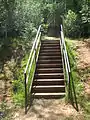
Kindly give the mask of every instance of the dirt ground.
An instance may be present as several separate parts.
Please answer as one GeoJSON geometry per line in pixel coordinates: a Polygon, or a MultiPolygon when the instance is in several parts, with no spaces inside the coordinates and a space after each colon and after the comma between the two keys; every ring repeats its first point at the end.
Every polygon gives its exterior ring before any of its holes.
{"type": "MultiPolygon", "coordinates": [[[[16,111],[14,118],[16,120],[85,120],[84,115],[83,117],[83,112],[81,109],[78,113],[72,106],[72,105],[65,103],[65,100],[64,99],[54,100],[48,100],[42,99],[40,100],[35,100],[34,99],[33,104],[31,108],[28,112],[27,115],[24,115],[24,111],[22,111],[22,110],[17,113],[16,111]]],[[[73,41],[76,47],[76,50],[78,54],[78,61],[77,65],[78,69],[83,70],[83,71],[88,68],[90,67],[90,42],[86,41],[87,40],[83,41],[75,41],[77,40],[73,41]]],[[[84,83],[85,92],[90,95],[90,77],[88,76],[84,83]]],[[[82,78],[84,75],[83,73],[83,75],[82,78]]]]}
{"type": "Polygon", "coordinates": [[[23,112],[22,110],[17,113],[17,111],[14,116],[15,120],[84,120],[84,118],[81,111],[79,112],[76,111],[72,106],[72,105],[65,103],[65,100],[64,99],[60,99],[56,100],[55,99],[51,100],[39,99],[41,100],[34,100],[33,103],[32,107],[30,109],[27,114],[27,115],[24,114],[24,110],[23,112]]]}
{"type": "Polygon", "coordinates": [[[0,73],[0,103],[3,101],[7,101],[5,102],[10,103],[12,101],[11,98],[11,94],[12,86],[11,82],[13,79],[13,71],[12,73],[11,69],[12,67],[13,69],[13,64],[12,66],[13,61],[7,61],[3,66],[3,71],[4,72],[0,73]],[[10,68],[10,67],[11,67],[11,68],[10,68]]]}
{"type": "Polygon", "coordinates": [[[88,41],[75,41],[76,46],[78,55],[78,68],[82,69],[89,68],[90,66],[90,40],[86,40],[88,41]]]}
{"type": "MultiPolygon", "coordinates": [[[[56,99],[50,100],[41,99],[37,100],[34,100],[32,105],[30,109],[26,115],[24,113],[24,109],[21,109],[14,111],[12,120],[13,119],[16,120],[85,120],[85,119],[83,115],[83,110],[81,110],[78,112],[68,103],[65,102],[65,99],[60,99],[54,100],[56,99]]],[[[90,42],[86,41],[72,41],[75,43],[77,54],[78,52],[78,64],[77,62],[78,69],[80,69],[84,71],[86,69],[90,67],[90,42]]],[[[90,77],[88,73],[87,80],[85,80],[84,85],[85,91],[89,96],[90,94],[90,77]]],[[[84,75],[83,73],[83,75],[82,78],[84,75]]]]}
{"type": "Polygon", "coordinates": [[[75,40],[76,50],[78,54],[78,61],[77,65],[78,69],[82,71],[83,72],[82,79],[84,79],[84,82],[83,82],[85,90],[85,92],[90,98],[90,39],[87,39],[83,41],[76,41],[75,40]],[[86,73],[84,72],[87,71],[86,73]]]}

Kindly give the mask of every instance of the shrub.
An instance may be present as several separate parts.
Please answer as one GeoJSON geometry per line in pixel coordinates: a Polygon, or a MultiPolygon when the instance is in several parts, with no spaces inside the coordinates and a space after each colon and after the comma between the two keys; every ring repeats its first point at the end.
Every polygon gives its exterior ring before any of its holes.
{"type": "Polygon", "coordinates": [[[65,24],[65,33],[67,37],[71,37],[75,38],[79,36],[80,34],[80,20],[79,22],[78,17],[73,11],[69,10],[67,16],[66,14],[66,18],[64,22],[65,24]]]}

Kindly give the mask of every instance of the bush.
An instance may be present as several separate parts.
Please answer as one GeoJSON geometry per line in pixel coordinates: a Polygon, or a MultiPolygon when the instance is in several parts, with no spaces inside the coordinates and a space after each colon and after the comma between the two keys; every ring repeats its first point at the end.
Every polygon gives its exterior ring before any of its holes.
{"type": "Polygon", "coordinates": [[[75,38],[80,36],[80,20],[79,22],[78,17],[73,11],[69,10],[67,16],[66,14],[66,18],[64,22],[65,24],[65,33],[67,37],[71,37],[75,38]]]}
{"type": "Polygon", "coordinates": [[[89,27],[90,29],[90,11],[88,3],[86,5],[85,2],[82,6],[82,8],[80,12],[81,16],[82,27],[83,31],[82,29],[83,35],[85,37],[89,37],[90,36],[90,32],[89,27]]]}

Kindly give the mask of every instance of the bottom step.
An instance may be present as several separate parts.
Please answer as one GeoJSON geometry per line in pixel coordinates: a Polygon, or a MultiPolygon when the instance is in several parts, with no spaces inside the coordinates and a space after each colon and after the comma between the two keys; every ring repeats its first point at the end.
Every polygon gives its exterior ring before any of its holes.
{"type": "Polygon", "coordinates": [[[32,97],[35,99],[42,99],[40,98],[49,99],[58,99],[64,97],[65,97],[65,93],[32,93],[32,97]]]}

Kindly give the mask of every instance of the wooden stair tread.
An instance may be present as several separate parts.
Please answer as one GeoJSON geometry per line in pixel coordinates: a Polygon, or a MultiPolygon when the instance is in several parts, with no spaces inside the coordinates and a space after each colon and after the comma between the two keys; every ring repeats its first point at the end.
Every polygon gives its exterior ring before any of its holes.
{"type": "Polygon", "coordinates": [[[41,98],[48,99],[59,99],[63,97],[65,97],[65,93],[33,93],[32,96],[34,99],[43,99],[41,98]]]}
{"type": "Polygon", "coordinates": [[[48,76],[51,75],[49,76],[53,75],[51,76],[60,75],[65,75],[62,73],[38,73],[34,75],[45,75],[43,76],[48,75],[48,76]]]}
{"type": "Polygon", "coordinates": [[[57,85],[59,86],[55,85],[51,86],[53,85],[48,85],[44,86],[46,85],[41,86],[43,85],[39,85],[37,86],[33,86],[32,89],[32,93],[52,93],[57,92],[55,93],[65,92],[65,86],[63,85],[57,85]]]}
{"type": "Polygon", "coordinates": [[[60,58],[61,56],[62,55],[58,56],[51,56],[43,55],[38,57],[47,57],[56,58],[56,57],[60,58]]]}
{"type": "Polygon", "coordinates": [[[58,44],[42,44],[42,47],[60,47],[60,45],[58,44]]]}
{"type": "Polygon", "coordinates": [[[48,55],[46,56],[51,55],[56,55],[54,56],[58,55],[62,55],[61,54],[60,52],[53,52],[49,53],[50,52],[46,53],[40,53],[40,55],[48,55]]]}
{"type": "Polygon", "coordinates": [[[60,40],[44,40],[42,41],[41,42],[41,46],[38,59],[36,67],[36,69],[33,82],[32,87],[32,91],[31,89],[32,95],[33,97],[38,98],[58,98],[65,96],[65,88],[64,77],[63,68],[61,52],[60,45],[60,40]]]}
{"type": "Polygon", "coordinates": [[[38,95],[65,95],[65,92],[61,92],[63,93],[33,93],[31,94],[38,95]]]}
{"type": "Polygon", "coordinates": [[[58,73],[63,72],[63,68],[37,68],[36,71],[36,73],[58,73]]]}
{"type": "Polygon", "coordinates": [[[53,62],[57,63],[57,61],[62,61],[62,59],[44,59],[46,60],[42,59],[37,61],[52,61],[50,62],[55,61],[53,62]]]}
{"type": "Polygon", "coordinates": [[[65,85],[53,85],[45,86],[41,86],[37,85],[39,86],[33,86],[33,88],[58,88],[65,87],[65,85]]]}
{"type": "Polygon", "coordinates": [[[48,81],[46,82],[51,81],[64,81],[64,79],[36,79],[33,81],[48,81]]]}
{"type": "Polygon", "coordinates": [[[60,49],[60,46],[53,46],[55,47],[51,46],[49,47],[47,46],[41,46],[41,50],[42,48],[45,49],[60,49]]]}
{"type": "Polygon", "coordinates": [[[55,50],[51,49],[46,50],[48,49],[42,50],[44,49],[40,50],[40,52],[60,52],[60,50],[58,49],[53,49],[55,50]]]}
{"type": "Polygon", "coordinates": [[[64,81],[64,79],[34,79],[37,81],[64,81]]]}
{"type": "MultiPolygon", "coordinates": [[[[40,63],[42,64],[38,63],[37,65],[60,65],[60,63],[55,63],[47,64],[49,63],[44,64],[40,63]]],[[[61,65],[62,65],[62,64],[61,63],[61,65]]]]}
{"type": "Polygon", "coordinates": [[[37,64],[37,68],[51,68],[49,67],[54,68],[60,68],[61,67],[62,68],[63,67],[62,64],[37,64]]]}
{"type": "Polygon", "coordinates": [[[63,70],[63,68],[37,68],[37,70],[63,70]]]}
{"type": "Polygon", "coordinates": [[[45,40],[47,41],[41,41],[41,43],[45,43],[46,45],[46,43],[50,44],[55,43],[60,43],[58,39],[57,41],[53,40],[54,41],[50,40],[51,41],[45,40]]]}
{"type": "Polygon", "coordinates": [[[45,86],[58,85],[64,85],[64,79],[34,79],[33,84],[33,86],[39,86],[37,85],[41,86],[45,86]]]}
{"type": "Polygon", "coordinates": [[[58,61],[52,60],[40,60],[36,63],[39,64],[46,64],[50,63],[48,64],[54,63],[55,65],[56,62],[60,64],[62,63],[62,60],[56,60],[58,61]]]}

